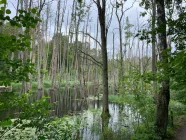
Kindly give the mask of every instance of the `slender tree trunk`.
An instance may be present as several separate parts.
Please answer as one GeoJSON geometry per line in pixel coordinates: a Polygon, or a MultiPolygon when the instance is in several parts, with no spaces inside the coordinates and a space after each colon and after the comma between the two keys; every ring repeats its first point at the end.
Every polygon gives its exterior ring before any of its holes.
{"type": "Polygon", "coordinates": [[[106,7],[106,0],[102,0],[102,7],[101,4],[100,0],[97,0],[97,4],[99,20],[100,24],[101,34],[101,44],[102,60],[103,66],[102,66],[103,82],[102,80],[103,84],[103,104],[102,117],[108,117],[110,116],[109,112],[108,103],[108,91],[109,93],[108,88],[108,65],[107,48],[107,30],[108,30],[106,26],[106,11],[105,13],[106,7]]]}
{"type": "MultiPolygon", "coordinates": [[[[156,39],[155,28],[156,14],[156,0],[153,0],[152,7],[153,5],[152,15],[153,13],[152,18],[152,72],[155,78],[156,74],[157,70],[156,65],[156,39]]],[[[154,79],[153,82],[153,89],[155,94],[154,98],[155,96],[155,100],[157,99],[156,95],[157,87],[157,83],[156,79],[154,79]]]]}
{"type": "MultiPolygon", "coordinates": [[[[64,71],[63,70],[63,66],[65,66],[64,62],[65,63],[66,48],[67,46],[66,40],[67,41],[66,39],[63,40],[63,44],[61,44],[62,40],[62,37],[60,40],[60,49],[59,53],[60,51],[59,60],[59,80],[58,87],[60,88],[62,77],[64,71]],[[63,53],[62,50],[62,46],[63,48],[63,53]]],[[[66,8],[67,0],[65,0],[63,4],[62,16],[61,21],[60,30],[60,34],[62,34],[62,29],[64,17],[66,10],[66,8]]]]}
{"type": "MultiPolygon", "coordinates": [[[[122,37],[123,39],[122,34],[122,19],[124,15],[123,7],[123,3],[121,3],[121,8],[120,11],[121,13],[120,17],[118,11],[120,9],[116,7],[116,12],[115,12],[118,23],[119,29],[119,40],[120,52],[119,56],[120,54],[120,60],[119,63],[120,61],[119,72],[119,76],[118,74],[119,78],[119,88],[122,84],[122,82],[124,78],[123,63],[123,46],[122,42],[123,44],[122,37]]],[[[116,0],[116,4],[118,1],[116,0]]]]}
{"type": "MultiPolygon", "coordinates": [[[[41,43],[39,40],[39,43],[37,47],[37,77],[38,85],[38,89],[42,89],[41,78],[41,61],[42,57],[41,54],[42,56],[41,51],[41,43]]],[[[40,30],[40,27],[39,28],[40,30]]],[[[39,36],[40,36],[40,35],[39,34],[39,36]]]]}
{"type": "MultiPolygon", "coordinates": [[[[97,18],[96,29],[96,40],[98,40],[98,36],[99,28],[99,18],[97,18]]],[[[98,53],[98,43],[96,41],[96,57],[97,59],[99,54],[98,53]]],[[[99,76],[97,72],[96,74],[97,84],[99,84],[99,76]]]]}
{"type": "Polygon", "coordinates": [[[51,71],[52,73],[51,72],[52,78],[52,83],[51,87],[53,90],[56,85],[56,81],[57,69],[57,56],[59,48],[57,47],[59,47],[58,42],[59,44],[58,40],[59,41],[58,29],[59,25],[59,21],[60,7],[60,0],[59,0],[57,5],[57,9],[58,11],[56,13],[57,18],[56,21],[56,27],[55,27],[56,29],[54,33],[55,34],[56,32],[56,36],[54,37],[53,50],[51,64],[52,67],[50,68],[52,69],[51,71]]]}
{"type": "MultiPolygon", "coordinates": [[[[169,83],[169,79],[166,75],[161,82],[160,89],[160,90],[158,94],[157,107],[156,115],[156,119],[157,133],[164,139],[166,135],[166,131],[168,122],[168,109],[170,97],[169,83]]],[[[157,0],[157,22],[158,28],[162,29],[160,30],[162,31],[158,33],[159,44],[160,52],[159,58],[160,56],[160,61],[162,64],[161,72],[166,72],[168,69],[168,58],[167,53],[165,53],[166,48],[167,50],[166,33],[166,26],[165,11],[164,0],[157,0]]]]}
{"type": "MultiPolygon", "coordinates": [[[[44,55],[43,70],[46,71],[47,69],[47,64],[48,62],[47,63],[48,59],[49,47],[48,37],[48,33],[49,29],[48,31],[48,26],[49,22],[48,24],[49,18],[49,12],[50,8],[49,10],[49,4],[47,4],[46,14],[45,27],[45,35],[46,47],[44,47],[44,52],[46,52],[42,55],[44,55]]],[[[43,74],[43,79],[45,80],[47,75],[46,72],[43,74]]]]}
{"type": "MultiPolygon", "coordinates": [[[[26,93],[28,90],[28,84],[24,79],[22,82],[22,88],[21,93],[26,93]]],[[[24,62],[25,64],[28,58],[28,49],[24,49],[26,50],[22,52],[23,54],[23,64],[24,66],[24,62]]],[[[24,2],[25,5],[24,10],[26,10],[27,11],[29,7],[28,6],[28,0],[27,0],[25,1],[24,2]]]]}
{"type": "Polygon", "coordinates": [[[116,89],[116,85],[115,74],[115,33],[113,33],[113,52],[112,56],[113,62],[113,75],[114,89],[114,93],[116,89]]]}
{"type": "Polygon", "coordinates": [[[120,64],[119,77],[119,86],[123,85],[122,84],[123,79],[124,80],[123,64],[123,51],[122,38],[122,33],[121,20],[118,19],[119,25],[119,33],[120,47],[120,64]]]}

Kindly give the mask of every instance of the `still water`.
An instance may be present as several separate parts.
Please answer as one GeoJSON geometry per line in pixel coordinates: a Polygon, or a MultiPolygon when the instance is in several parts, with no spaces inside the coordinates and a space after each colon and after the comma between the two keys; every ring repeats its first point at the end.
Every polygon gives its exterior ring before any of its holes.
{"type": "MultiPolygon", "coordinates": [[[[70,87],[66,87],[59,90],[58,89],[52,90],[47,91],[45,94],[43,90],[38,90],[33,96],[29,98],[30,102],[35,101],[39,99],[44,95],[50,96],[50,102],[55,104],[54,105],[51,112],[51,116],[53,116],[61,118],[67,115],[73,116],[77,116],[81,122],[81,126],[78,133],[78,138],[82,140],[126,140],[130,139],[130,135],[132,134],[134,129],[134,125],[138,125],[141,121],[141,117],[139,113],[133,109],[130,105],[126,104],[109,103],[109,111],[111,116],[108,120],[104,120],[101,118],[102,104],[101,97],[102,89],[97,86],[91,85],[93,86],[85,87],[78,86],[70,87]]],[[[4,115],[0,114],[0,119],[5,117],[8,115],[3,113],[4,115]]]]}
{"type": "Polygon", "coordinates": [[[101,98],[99,94],[102,91],[96,86],[91,86],[87,88],[81,87],[65,88],[61,90],[56,90],[51,94],[50,92],[49,95],[51,98],[51,102],[55,102],[56,103],[53,108],[52,114],[53,116],[62,117],[65,115],[77,115],[81,116],[81,120],[84,125],[83,126],[79,131],[79,135],[82,140],[96,140],[105,139],[103,133],[104,131],[108,134],[110,138],[108,139],[116,139],[118,140],[129,139],[131,133],[132,133],[134,125],[138,124],[141,122],[141,118],[140,114],[133,109],[130,105],[126,104],[121,104],[109,103],[109,111],[111,116],[108,121],[106,125],[107,125],[107,130],[103,129],[103,120],[101,119],[102,101],[99,99],[101,98]]]}

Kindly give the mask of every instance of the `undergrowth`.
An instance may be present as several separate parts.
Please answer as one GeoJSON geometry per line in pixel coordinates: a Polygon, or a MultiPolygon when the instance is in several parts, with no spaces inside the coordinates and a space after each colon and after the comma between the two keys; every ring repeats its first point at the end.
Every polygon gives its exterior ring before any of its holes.
{"type": "MultiPolygon", "coordinates": [[[[134,132],[132,136],[131,137],[132,140],[141,140],[139,139],[148,140],[158,140],[162,139],[158,136],[157,135],[155,131],[155,112],[156,106],[153,100],[153,96],[151,95],[141,94],[135,95],[137,94],[125,94],[121,95],[110,95],[109,97],[109,101],[114,103],[125,104],[129,104],[138,112],[139,112],[142,118],[142,122],[138,125],[135,125],[134,123],[133,129],[134,127],[134,132]]],[[[184,114],[186,113],[186,106],[182,103],[178,101],[174,100],[170,100],[169,109],[169,121],[167,131],[167,138],[170,138],[174,136],[174,128],[172,125],[173,123],[175,127],[176,126],[181,125],[175,120],[184,114]],[[172,124],[171,115],[174,121],[172,124]]]]}

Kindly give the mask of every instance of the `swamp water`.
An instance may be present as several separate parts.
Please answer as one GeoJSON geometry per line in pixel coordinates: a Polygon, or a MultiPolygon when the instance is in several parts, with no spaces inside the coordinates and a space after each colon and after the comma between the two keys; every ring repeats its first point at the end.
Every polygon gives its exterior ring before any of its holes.
{"type": "Polygon", "coordinates": [[[132,134],[134,125],[138,124],[140,123],[142,118],[141,117],[139,113],[134,110],[133,109],[130,105],[124,104],[109,103],[109,108],[110,114],[111,116],[107,122],[101,118],[102,106],[102,101],[99,99],[101,98],[99,94],[100,90],[95,86],[91,86],[88,88],[77,87],[69,88],[65,88],[60,91],[59,90],[55,90],[53,94],[48,96],[52,97],[51,98],[51,102],[56,102],[55,106],[54,104],[52,115],[59,117],[63,117],[65,115],[73,115],[78,116],[80,121],[81,121],[82,126],[79,131],[78,136],[80,139],[85,140],[98,140],[102,139],[107,140],[114,140],[112,139],[119,140],[125,140],[129,139],[130,135],[132,134]]]}
{"type": "MultiPolygon", "coordinates": [[[[50,102],[55,104],[52,109],[51,115],[59,118],[66,117],[67,115],[75,117],[79,120],[80,127],[75,137],[84,140],[128,140],[133,132],[134,125],[140,124],[142,118],[139,113],[134,110],[130,105],[125,104],[121,104],[109,103],[109,109],[111,117],[107,120],[102,120],[101,116],[102,108],[102,101],[100,100],[101,96],[98,94],[101,93],[100,89],[96,86],[89,86],[88,88],[80,87],[76,87],[64,88],[60,90],[53,90],[52,94],[49,92],[44,94],[50,96],[50,102]]],[[[39,99],[44,95],[43,91],[39,91],[30,98],[31,102],[35,101],[39,99]]]]}

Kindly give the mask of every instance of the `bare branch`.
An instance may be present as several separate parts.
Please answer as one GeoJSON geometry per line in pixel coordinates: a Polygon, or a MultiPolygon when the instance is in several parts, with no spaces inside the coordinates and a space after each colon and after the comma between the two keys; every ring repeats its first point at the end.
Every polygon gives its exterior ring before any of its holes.
{"type": "Polygon", "coordinates": [[[130,64],[130,66],[136,69],[137,71],[138,69],[139,68],[135,66],[131,64],[130,64]]]}
{"type": "Polygon", "coordinates": [[[113,8],[114,10],[113,6],[112,9],[111,16],[108,22],[106,30],[106,35],[108,32],[108,30],[111,24],[112,19],[113,15],[113,8]]]}
{"type": "Polygon", "coordinates": [[[124,11],[125,12],[132,8],[134,4],[136,1],[137,0],[134,0],[134,1],[131,6],[124,11]]]}
{"type": "MultiPolygon", "coordinates": [[[[102,63],[98,61],[90,55],[84,52],[78,48],[79,51],[85,55],[88,56],[93,60],[95,60],[93,61],[97,63],[96,64],[100,66],[101,67],[102,67],[102,63]]],[[[90,60],[90,59],[89,58],[89,60],[90,60]]]]}
{"type": "MultiPolygon", "coordinates": [[[[91,38],[98,43],[100,47],[102,46],[100,42],[98,40],[88,33],[84,33],[83,31],[79,31],[79,32],[89,36],[91,38]]],[[[71,32],[69,33],[76,34],[72,32],[71,32]]]]}
{"type": "Polygon", "coordinates": [[[98,3],[94,0],[93,1],[98,7],[98,3]]]}
{"type": "Polygon", "coordinates": [[[39,14],[40,14],[42,10],[46,3],[46,0],[44,0],[42,4],[40,5],[39,10],[39,14]]]}
{"type": "Polygon", "coordinates": [[[100,0],[97,0],[97,6],[99,11],[101,11],[103,7],[101,7],[100,0]]]}
{"type": "Polygon", "coordinates": [[[101,7],[100,0],[97,0],[97,2],[94,0],[92,1],[97,5],[98,9],[99,10],[103,9],[101,7]]]}

